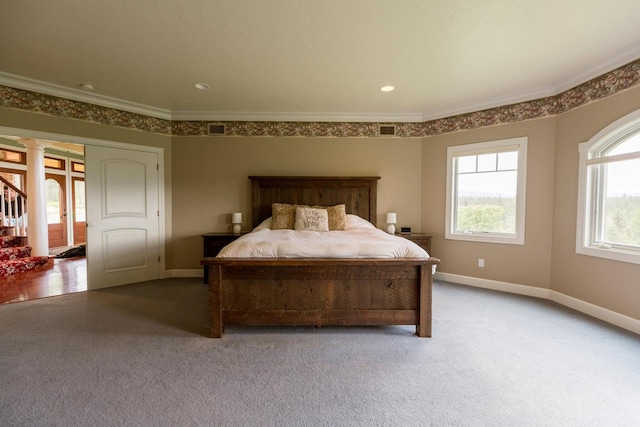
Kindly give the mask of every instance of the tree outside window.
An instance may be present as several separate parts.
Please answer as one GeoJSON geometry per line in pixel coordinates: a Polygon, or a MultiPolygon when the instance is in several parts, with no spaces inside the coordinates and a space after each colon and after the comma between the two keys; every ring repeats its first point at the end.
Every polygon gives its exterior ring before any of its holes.
{"type": "Polygon", "coordinates": [[[636,263],[640,263],[640,110],[623,118],[609,126],[595,136],[588,142],[580,145],[580,179],[577,242],[576,249],[578,253],[636,263]]]}
{"type": "Polygon", "coordinates": [[[526,175],[526,159],[527,137],[448,147],[448,154],[446,239],[450,239],[519,244],[524,244],[524,222],[526,175]]]}

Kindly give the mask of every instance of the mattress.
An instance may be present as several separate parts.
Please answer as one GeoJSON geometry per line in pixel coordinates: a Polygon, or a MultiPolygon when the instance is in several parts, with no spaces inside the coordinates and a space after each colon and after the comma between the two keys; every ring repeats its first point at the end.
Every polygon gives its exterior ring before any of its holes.
{"type": "Polygon", "coordinates": [[[223,258],[429,258],[429,254],[421,247],[415,243],[402,237],[389,234],[377,228],[369,222],[355,215],[347,215],[346,231],[329,231],[275,230],[271,229],[271,218],[267,219],[252,231],[240,237],[222,249],[217,256],[223,258]]]}

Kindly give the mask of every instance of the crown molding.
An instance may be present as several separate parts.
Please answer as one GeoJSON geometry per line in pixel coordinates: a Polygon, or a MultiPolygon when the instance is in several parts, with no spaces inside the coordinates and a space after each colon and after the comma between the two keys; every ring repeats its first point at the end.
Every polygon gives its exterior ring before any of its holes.
{"type": "Polygon", "coordinates": [[[544,86],[503,96],[494,97],[466,104],[450,109],[409,113],[335,113],[321,112],[317,113],[299,112],[233,112],[211,111],[172,111],[127,101],[81,90],[14,75],[0,71],[0,85],[39,93],[147,116],[172,121],[204,121],[283,122],[332,122],[411,123],[419,123],[511,105],[557,95],[632,62],[640,58],[640,40],[587,67],[576,73],[544,86]]]}
{"type": "Polygon", "coordinates": [[[36,80],[3,72],[0,71],[0,85],[6,86],[52,96],[114,109],[167,120],[171,120],[171,111],[136,103],[68,87],[36,80]]]}
{"type": "Polygon", "coordinates": [[[579,72],[570,75],[551,84],[554,89],[556,95],[566,91],[612,71],[618,68],[628,64],[640,58],[640,39],[634,43],[617,51],[605,58],[583,69],[579,72]]]}
{"type": "Polygon", "coordinates": [[[427,121],[439,119],[515,104],[558,95],[564,92],[630,63],[640,58],[640,40],[587,67],[576,73],[541,87],[504,96],[491,98],[476,102],[467,104],[451,109],[427,112],[423,114],[423,121],[427,121]]]}
{"type": "Polygon", "coordinates": [[[173,111],[167,110],[76,89],[11,74],[0,71],[0,85],[57,97],[129,112],[167,120],[190,121],[255,121],[278,122],[376,122],[413,123],[422,122],[422,113],[321,113],[287,112],[278,113],[260,112],[173,111]]]}
{"type": "Polygon", "coordinates": [[[171,120],[182,121],[202,121],[217,122],[237,121],[260,122],[349,122],[396,123],[418,123],[424,120],[422,113],[315,113],[293,112],[272,113],[264,112],[210,112],[188,111],[178,111],[171,114],[171,120]]]}
{"type": "Polygon", "coordinates": [[[424,113],[422,117],[422,121],[428,121],[452,117],[463,114],[472,113],[499,107],[516,104],[557,95],[552,86],[549,85],[538,88],[498,97],[491,98],[476,102],[463,105],[463,106],[445,110],[441,110],[424,113]]]}

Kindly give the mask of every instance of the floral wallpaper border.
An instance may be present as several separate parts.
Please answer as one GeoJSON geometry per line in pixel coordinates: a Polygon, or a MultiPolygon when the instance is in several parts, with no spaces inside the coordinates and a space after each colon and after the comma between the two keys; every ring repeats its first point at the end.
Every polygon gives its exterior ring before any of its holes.
{"type": "MultiPolygon", "coordinates": [[[[419,123],[393,123],[396,127],[396,137],[418,138],[557,115],[636,86],[640,85],[640,59],[630,63],[555,96],[419,123]]],[[[119,110],[4,86],[0,86],[0,107],[23,110],[96,123],[174,136],[208,136],[208,121],[172,121],[119,110]]],[[[360,122],[274,122],[227,121],[226,126],[226,136],[299,137],[377,137],[380,123],[360,122]]]]}

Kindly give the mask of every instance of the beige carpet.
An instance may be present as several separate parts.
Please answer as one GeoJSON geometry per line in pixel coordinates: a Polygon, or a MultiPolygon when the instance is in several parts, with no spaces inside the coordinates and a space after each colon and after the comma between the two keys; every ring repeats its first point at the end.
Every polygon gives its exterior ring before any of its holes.
{"type": "Polygon", "coordinates": [[[640,426],[640,337],[545,301],[446,283],[434,284],[434,331],[431,340],[413,337],[414,327],[276,328],[228,328],[223,340],[207,339],[207,291],[198,279],[170,279],[0,306],[0,425],[7,426],[472,426],[640,426]]]}

